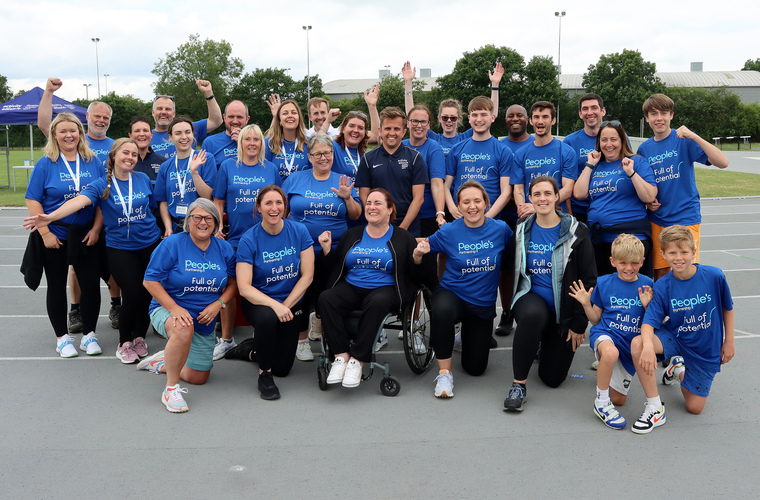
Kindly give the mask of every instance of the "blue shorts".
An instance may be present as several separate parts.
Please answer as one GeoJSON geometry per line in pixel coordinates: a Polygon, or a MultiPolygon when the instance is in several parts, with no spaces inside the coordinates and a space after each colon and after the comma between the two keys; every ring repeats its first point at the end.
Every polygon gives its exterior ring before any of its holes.
{"type": "MultiPolygon", "coordinates": [[[[197,371],[209,371],[213,366],[213,353],[216,340],[216,336],[213,332],[208,335],[202,335],[195,331],[185,365],[186,366],[197,371]]],[[[150,315],[151,324],[161,336],[168,339],[168,337],[165,326],[166,321],[171,317],[171,313],[163,307],[159,306],[150,315]]]]}
{"type": "MultiPolygon", "coordinates": [[[[709,394],[711,386],[717,371],[707,370],[696,361],[691,358],[684,356],[684,363],[685,367],[684,378],[681,382],[681,387],[698,396],[707,397],[709,394]]],[[[665,329],[655,330],[655,333],[663,345],[663,355],[658,357],[661,361],[676,356],[683,356],[684,350],[680,347],[680,339],[665,329]]]]}

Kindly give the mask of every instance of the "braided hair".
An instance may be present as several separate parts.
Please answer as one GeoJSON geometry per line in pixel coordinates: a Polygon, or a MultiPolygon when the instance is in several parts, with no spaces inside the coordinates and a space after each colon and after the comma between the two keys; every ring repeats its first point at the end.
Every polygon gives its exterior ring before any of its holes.
{"type": "Polygon", "coordinates": [[[115,141],[108,155],[106,174],[107,185],[100,199],[106,200],[110,195],[110,190],[111,186],[116,153],[127,143],[131,143],[137,146],[137,142],[130,138],[120,138],[115,141]]]}

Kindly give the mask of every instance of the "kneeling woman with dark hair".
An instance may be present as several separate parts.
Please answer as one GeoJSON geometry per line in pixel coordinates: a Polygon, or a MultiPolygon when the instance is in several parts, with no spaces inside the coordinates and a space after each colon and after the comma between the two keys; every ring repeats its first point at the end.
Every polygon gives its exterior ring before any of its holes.
{"type": "Polygon", "coordinates": [[[331,351],[336,354],[327,381],[328,385],[341,383],[345,387],[356,387],[360,384],[363,363],[370,361],[376,334],[387,314],[399,311],[402,305],[413,300],[416,291],[412,280],[413,252],[417,242],[410,232],[391,224],[397,213],[391,195],[385,189],[375,188],[369,192],[365,207],[366,226],[352,228],[344,233],[335,251],[331,252],[331,238],[329,232],[322,233],[319,240],[325,254],[330,254],[335,264],[328,286],[333,287],[320,294],[317,308],[322,320],[323,334],[331,351]],[[357,334],[352,345],[345,323],[346,318],[353,310],[362,310],[357,334]]]}
{"type": "Polygon", "coordinates": [[[278,399],[280,394],[272,376],[284,377],[289,373],[294,362],[299,334],[306,326],[303,297],[313,278],[314,260],[313,242],[306,227],[300,223],[283,218],[287,211],[287,199],[282,189],[273,184],[260,189],[256,203],[256,210],[261,214],[261,223],[256,225],[243,234],[238,244],[237,270],[238,284],[241,296],[241,308],[246,320],[255,328],[255,336],[229,351],[225,357],[259,362],[258,388],[262,399],[269,400],[278,399]]]}
{"type": "Polygon", "coordinates": [[[447,256],[446,265],[440,285],[433,294],[431,317],[431,342],[438,358],[439,374],[436,379],[435,396],[443,398],[453,397],[453,378],[451,374],[451,358],[455,337],[455,324],[462,322],[462,368],[471,375],[481,375],[485,370],[488,362],[498,284],[504,251],[509,248],[512,232],[505,222],[486,217],[489,206],[488,194],[480,183],[470,180],[462,184],[457,193],[457,205],[463,217],[443,226],[427,239],[419,242],[414,252],[415,263],[421,263],[423,255],[432,252],[440,252],[447,256]]]}
{"type": "Polygon", "coordinates": [[[504,411],[522,411],[526,393],[525,384],[540,344],[539,377],[548,387],[558,387],[566,378],[576,350],[583,342],[588,322],[582,306],[569,295],[571,283],[581,280],[587,290],[596,285],[596,270],[593,247],[586,227],[571,216],[557,210],[559,191],[555,179],[540,175],[529,184],[529,198],[536,212],[517,222],[515,233],[515,275],[512,311],[517,323],[513,343],[513,364],[514,380],[504,404],[504,411]]]}

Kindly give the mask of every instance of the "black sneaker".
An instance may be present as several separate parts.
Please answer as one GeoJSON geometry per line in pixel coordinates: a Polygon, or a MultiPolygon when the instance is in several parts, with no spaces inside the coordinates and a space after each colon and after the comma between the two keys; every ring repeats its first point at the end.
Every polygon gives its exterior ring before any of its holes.
{"type": "Polygon", "coordinates": [[[251,337],[242,341],[234,347],[227,350],[224,355],[224,359],[234,359],[248,361],[256,361],[254,338],[251,337]]]}
{"type": "Polygon", "coordinates": [[[526,394],[526,387],[514,381],[509,390],[508,396],[504,402],[503,410],[508,412],[519,411],[523,411],[523,405],[526,394]]]}
{"type": "Polygon", "coordinates": [[[121,305],[111,305],[109,313],[109,320],[111,321],[111,325],[113,329],[119,329],[119,317],[120,313],[121,305]]]}
{"type": "Polygon", "coordinates": [[[494,333],[499,336],[507,336],[511,334],[512,330],[513,321],[513,317],[507,311],[503,311],[501,315],[500,321],[494,333]]]}
{"type": "Polygon", "coordinates": [[[494,336],[492,336],[490,340],[489,348],[492,349],[497,348],[498,346],[498,344],[494,336]]]}
{"type": "Polygon", "coordinates": [[[258,389],[260,392],[260,397],[265,400],[274,400],[280,398],[280,393],[277,387],[274,382],[271,372],[263,372],[259,375],[258,382],[258,389]]]}
{"type": "Polygon", "coordinates": [[[69,311],[68,316],[68,329],[69,333],[82,333],[83,329],[83,324],[80,309],[69,311]]]}

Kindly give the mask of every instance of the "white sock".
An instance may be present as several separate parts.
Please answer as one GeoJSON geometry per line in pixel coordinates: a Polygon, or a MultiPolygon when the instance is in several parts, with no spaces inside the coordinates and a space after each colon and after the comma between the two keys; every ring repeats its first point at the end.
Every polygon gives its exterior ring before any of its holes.
{"type": "Polygon", "coordinates": [[[230,343],[234,340],[233,338],[227,339],[222,338],[222,341],[226,343],[230,343]]]}
{"type": "Polygon", "coordinates": [[[677,380],[681,381],[682,379],[681,374],[685,372],[685,368],[684,364],[679,364],[674,370],[674,376],[677,380]]]}
{"type": "Polygon", "coordinates": [[[662,406],[661,400],[659,394],[658,396],[651,398],[647,398],[647,404],[652,405],[655,409],[659,410],[662,406]]]}
{"type": "Polygon", "coordinates": [[[304,339],[299,339],[299,341],[297,342],[302,343],[306,343],[308,342],[308,338],[304,339]]]}
{"type": "Polygon", "coordinates": [[[609,388],[605,390],[601,390],[597,385],[596,392],[596,403],[597,407],[602,407],[610,401],[609,388]]]}

